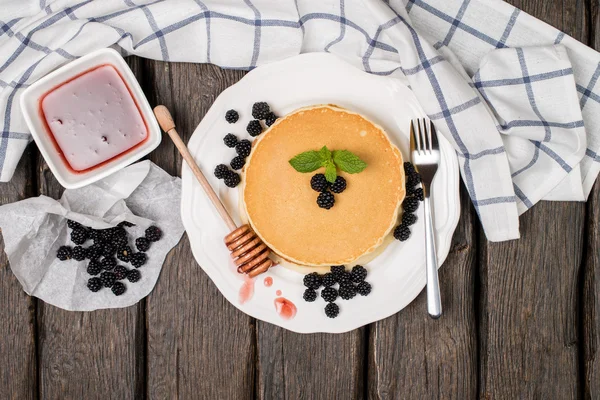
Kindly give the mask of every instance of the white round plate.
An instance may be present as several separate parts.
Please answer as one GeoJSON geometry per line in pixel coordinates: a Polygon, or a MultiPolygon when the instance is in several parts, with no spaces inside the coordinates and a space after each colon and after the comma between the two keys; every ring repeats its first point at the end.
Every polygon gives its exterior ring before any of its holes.
{"type": "MultiPolygon", "coordinates": [[[[367,279],[374,288],[368,297],[357,296],[350,301],[336,300],[341,309],[338,318],[330,319],[324,313],[325,301],[319,297],[315,302],[307,303],[302,298],[303,290],[303,274],[281,266],[275,267],[255,279],[253,297],[245,302],[240,301],[242,286],[249,290],[252,283],[236,272],[223,238],[229,232],[188,167],[184,162],[182,174],[182,219],[190,240],[193,253],[199,264],[210,277],[224,296],[240,310],[253,317],[301,333],[325,332],[336,333],[345,332],[392,315],[407,306],[425,287],[423,206],[418,209],[418,222],[411,227],[411,238],[405,242],[394,241],[377,257],[366,266],[369,272],[367,279]],[[295,318],[285,319],[278,314],[275,304],[278,292],[297,307],[295,318]],[[263,280],[267,277],[274,279],[272,286],[266,287],[263,280]]],[[[224,91],[217,99],[195,131],[188,145],[191,153],[235,220],[239,223],[238,190],[229,189],[211,173],[217,164],[229,162],[236,152],[223,144],[224,134],[232,132],[240,138],[250,138],[245,129],[251,118],[251,107],[254,102],[266,100],[277,115],[281,116],[301,107],[317,104],[335,104],[360,113],[384,128],[408,161],[408,132],[410,120],[425,115],[410,89],[400,79],[367,74],[333,55],[325,53],[309,53],[262,66],[250,72],[237,83],[224,91]],[[234,124],[228,124],[223,116],[228,109],[236,109],[240,114],[240,120],[234,124]]],[[[446,258],[460,214],[458,189],[459,173],[455,152],[448,142],[440,137],[442,161],[433,184],[433,199],[438,257],[441,264],[446,258]]]]}

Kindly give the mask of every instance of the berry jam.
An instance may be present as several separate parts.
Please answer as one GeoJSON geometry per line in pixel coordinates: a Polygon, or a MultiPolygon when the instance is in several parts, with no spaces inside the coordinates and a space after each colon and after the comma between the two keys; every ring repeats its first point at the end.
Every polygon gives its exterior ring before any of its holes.
{"type": "Polygon", "coordinates": [[[254,279],[248,278],[247,275],[244,275],[244,282],[240,288],[238,295],[238,301],[242,304],[246,303],[247,301],[251,300],[254,294],[254,286],[255,282],[254,279]]]}
{"type": "Polygon", "coordinates": [[[268,287],[272,286],[273,282],[273,278],[271,277],[266,277],[264,280],[264,286],[268,287]]]}
{"type": "Polygon", "coordinates": [[[115,68],[110,65],[102,65],[86,72],[54,88],[44,95],[40,102],[40,110],[48,130],[67,165],[75,172],[83,172],[106,162],[136,147],[148,138],[148,128],[129,89],[115,68]]]}
{"type": "Polygon", "coordinates": [[[297,310],[296,306],[290,301],[282,297],[275,298],[274,304],[277,312],[281,318],[289,320],[294,318],[296,314],[297,310]]]}

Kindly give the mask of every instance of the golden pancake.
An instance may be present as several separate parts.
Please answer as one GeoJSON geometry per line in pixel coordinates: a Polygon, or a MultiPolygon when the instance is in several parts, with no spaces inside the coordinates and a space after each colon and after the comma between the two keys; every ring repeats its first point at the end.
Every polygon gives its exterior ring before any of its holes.
{"type": "Polygon", "coordinates": [[[403,162],[400,151],[392,144],[383,129],[360,115],[335,106],[321,105],[300,109],[280,119],[255,142],[252,152],[246,162],[242,201],[250,224],[263,241],[277,254],[287,260],[297,264],[311,266],[323,266],[347,264],[373,251],[382,244],[397,222],[399,209],[405,196],[403,162]],[[318,150],[326,145],[330,150],[349,150],[368,164],[362,172],[354,174],[337,171],[347,182],[347,187],[341,194],[335,194],[335,205],[329,210],[320,208],[316,202],[318,193],[311,189],[310,182],[312,175],[325,172],[323,168],[311,173],[300,173],[289,164],[289,160],[300,153],[311,150],[318,150]]]}

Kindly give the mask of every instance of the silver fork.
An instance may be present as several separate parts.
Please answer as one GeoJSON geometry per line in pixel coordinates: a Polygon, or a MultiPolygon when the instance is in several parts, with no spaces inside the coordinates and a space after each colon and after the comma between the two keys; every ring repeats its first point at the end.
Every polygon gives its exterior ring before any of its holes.
{"type": "Polygon", "coordinates": [[[438,266],[433,224],[432,212],[430,199],[431,191],[431,184],[437,171],[440,160],[440,153],[436,130],[433,122],[429,122],[430,128],[427,127],[427,122],[424,118],[411,121],[410,132],[410,141],[411,159],[417,171],[421,176],[424,195],[425,232],[426,254],[427,300],[428,313],[432,318],[437,319],[442,315],[441,299],[438,276],[438,266]],[[417,127],[417,132],[415,132],[415,124],[417,127]]]}

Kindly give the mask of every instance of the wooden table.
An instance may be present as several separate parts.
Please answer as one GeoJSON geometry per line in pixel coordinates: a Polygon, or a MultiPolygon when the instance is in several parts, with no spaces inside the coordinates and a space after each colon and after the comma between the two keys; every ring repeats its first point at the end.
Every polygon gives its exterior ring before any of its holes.
{"type": "MultiPolygon", "coordinates": [[[[541,399],[600,398],[600,187],[596,184],[588,203],[541,202],[521,218],[521,240],[503,243],[487,242],[463,187],[462,215],[449,256],[440,273],[445,316],[436,321],[429,319],[423,292],[410,306],[392,317],[345,334],[300,335],[248,317],[226,301],[193,258],[187,236],[168,256],[155,290],[145,299],[130,308],[86,313],[64,311],[27,296],[11,272],[5,254],[0,254],[0,398],[29,399],[108,399],[178,398],[185,399],[313,398],[330,399],[372,398],[541,399]]],[[[218,94],[245,74],[238,71],[225,71],[210,65],[167,63],[134,58],[128,59],[152,105],[163,103],[173,110],[180,134],[187,140],[218,94]]],[[[600,46],[598,3],[594,0],[513,0],[513,4],[592,46],[600,46]]],[[[29,146],[11,183],[0,184],[0,200],[2,204],[41,194],[58,198],[63,191],[33,145],[29,146]]],[[[166,139],[149,158],[173,175],[180,174],[182,160],[172,143],[166,139]]]]}

